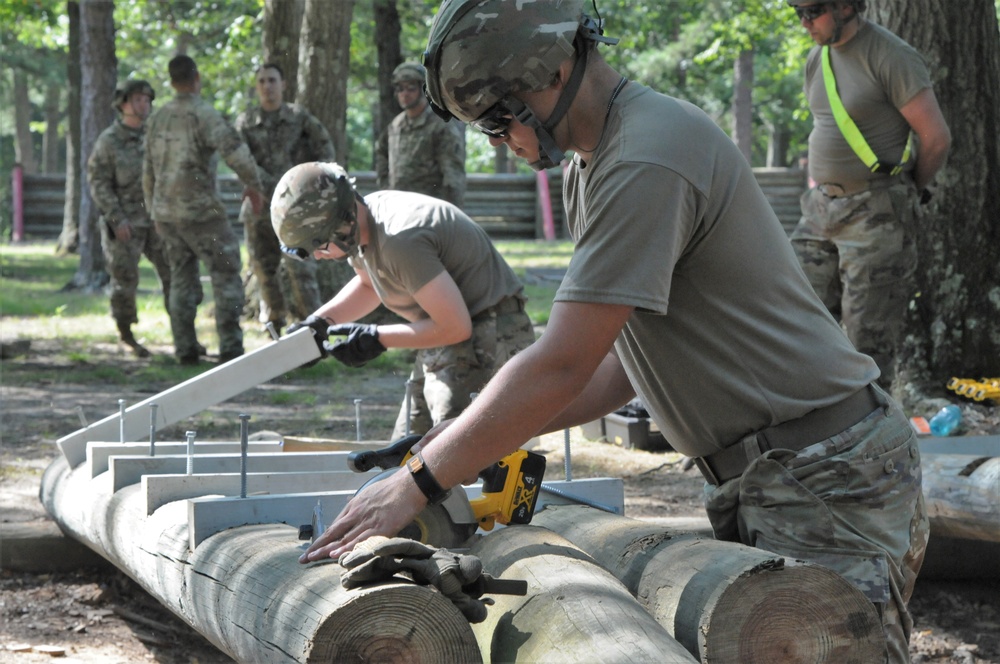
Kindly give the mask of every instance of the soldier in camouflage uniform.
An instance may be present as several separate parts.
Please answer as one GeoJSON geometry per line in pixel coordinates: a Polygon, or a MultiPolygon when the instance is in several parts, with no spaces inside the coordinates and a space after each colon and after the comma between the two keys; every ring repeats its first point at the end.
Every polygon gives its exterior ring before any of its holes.
{"type": "Polygon", "coordinates": [[[944,162],[950,145],[950,134],[933,91],[928,70],[919,53],[888,30],[863,18],[865,0],[789,0],[799,13],[801,22],[817,44],[807,59],[805,91],[815,123],[809,139],[809,173],[812,186],[801,198],[802,217],[792,236],[793,247],[814,289],[860,351],[871,355],[880,367],[880,384],[888,390],[896,373],[894,357],[913,284],[916,256],[913,234],[920,201],[930,200],[926,188],[944,162]],[[874,168],[865,163],[842,132],[829,100],[821,64],[822,50],[827,47],[839,98],[878,161],[874,168]],[[920,140],[911,150],[911,130],[920,140]]]}
{"type": "Polygon", "coordinates": [[[110,308],[121,339],[138,357],[148,357],[151,353],[134,338],[131,326],[137,323],[136,293],[139,281],[138,262],[144,254],[157,271],[166,306],[169,311],[170,272],[159,236],[153,226],[144,204],[141,178],[144,144],[144,124],[151,111],[155,94],[150,84],[144,80],[132,79],[116,89],[112,105],[118,116],[115,122],[100,134],[87,163],[87,174],[92,196],[101,213],[99,223],[105,260],[110,277],[110,308]]]}
{"type": "Polygon", "coordinates": [[[400,65],[394,70],[392,81],[402,112],[396,116],[380,137],[376,151],[376,170],[378,187],[422,193],[442,199],[462,208],[466,183],[464,126],[457,123],[445,123],[431,111],[423,92],[424,68],[417,63],[408,62],[400,65]]]}
{"type": "Polygon", "coordinates": [[[879,367],[852,345],[806,280],[781,225],[733,141],[699,108],[627,80],[602,58],[597,43],[614,43],[584,11],[585,0],[528,3],[515,0],[451,0],[443,3],[433,24],[425,57],[428,95],[437,109],[486,133],[492,146],[506,145],[537,169],[558,163],[574,149],[563,183],[568,224],[575,248],[543,334],[534,345],[508,362],[452,424],[422,441],[422,463],[360,490],[300,560],[336,559],[367,536],[395,534],[440,494],[508,455],[533,436],[592,421],[638,396],[671,446],[694,459],[707,481],[704,498],[717,537],[829,566],[858,587],[872,601],[888,641],[886,659],[904,663],[910,623],[906,605],[927,541],[927,519],[922,500],[919,445],[900,407],[874,383],[879,367]]]}
{"type": "MultiPolygon", "coordinates": [[[[297,164],[310,161],[334,161],[335,153],[332,141],[325,127],[301,106],[283,102],[285,84],[280,66],[267,62],[256,71],[256,88],[260,104],[238,116],[236,127],[246,142],[260,169],[266,200],[271,200],[276,183],[288,169],[297,164]]],[[[287,311],[278,270],[283,264],[291,291],[290,313],[299,321],[322,305],[317,284],[315,263],[287,260],[283,262],[278,240],[274,233],[267,205],[259,214],[255,214],[247,200],[242,207],[240,216],[244,229],[251,270],[256,277],[260,293],[260,323],[272,322],[279,331],[285,326],[287,311]]]]}
{"type": "Polygon", "coordinates": [[[169,61],[169,72],[176,96],[152,115],[147,124],[147,144],[143,166],[143,187],[146,206],[163,239],[171,272],[170,317],[176,357],[181,364],[198,364],[200,352],[194,322],[202,296],[199,273],[199,260],[205,263],[210,276],[215,303],[215,319],[219,340],[219,359],[224,362],[242,355],[244,351],[240,318],[244,302],[239,244],[216,188],[216,152],[234,170],[246,187],[244,194],[259,210],[263,207],[262,183],[253,157],[237,131],[200,95],[201,81],[195,61],[182,54],[169,61]]]}
{"type": "Polygon", "coordinates": [[[405,434],[409,412],[409,433],[425,433],[433,425],[458,415],[469,405],[471,398],[508,359],[534,342],[532,323],[524,311],[523,286],[482,229],[451,203],[413,192],[379,191],[362,198],[354,190],[345,171],[335,163],[302,164],[289,170],[277,186],[271,212],[275,231],[290,253],[301,258],[348,260],[357,273],[353,280],[302,324],[288,327],[290,332],[304,325],[312,328],[322,351],[351,366],[361,366],[392,347],[417,349],[410,405],[403,403],[393,437],[405,434]],[[381,303],[407,321],[399,324],[371,325],[351,323],[374,310],[381,303]],[[347,336],[334,343],[327,341],[329,335],[347,336]]]}

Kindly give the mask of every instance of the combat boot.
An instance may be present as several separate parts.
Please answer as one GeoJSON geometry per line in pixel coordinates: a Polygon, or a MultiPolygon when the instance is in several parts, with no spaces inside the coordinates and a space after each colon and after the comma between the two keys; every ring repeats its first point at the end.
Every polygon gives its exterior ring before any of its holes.
{"type": "Polygon", "coordinates": [[[118,323],[118,329],[121,341],[131,348],[136,357],[145,358],[151,355],[150,351],[141,345],[135,338],[132,332],[130,324],[118,323]]]}

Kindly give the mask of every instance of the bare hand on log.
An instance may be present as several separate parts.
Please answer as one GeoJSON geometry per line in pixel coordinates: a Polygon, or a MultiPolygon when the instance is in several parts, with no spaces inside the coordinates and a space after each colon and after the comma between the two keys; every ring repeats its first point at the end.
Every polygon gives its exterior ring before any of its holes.
{"type": "Polygon", "coordinates": [[[426,506],[427,500],[407,472],[397,472],[384,480],[371,483],[351,499],[327,530],[317,538],[299,559],[302,564],[331,558],[336,560],[344,553],[351,551],[358,543],[376,535],[392,537],[412,521],[426,506]]]}

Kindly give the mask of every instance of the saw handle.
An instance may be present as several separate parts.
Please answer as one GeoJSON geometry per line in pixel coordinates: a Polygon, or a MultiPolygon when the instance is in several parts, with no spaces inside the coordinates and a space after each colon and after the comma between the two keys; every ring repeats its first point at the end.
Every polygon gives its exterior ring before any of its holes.
{"type": "Polygon", "coordinates": [[[422,434],[411,434],[395,441],[388,446],[379,450],[369,450],[353,452],[348,455],[347,462],[349,468],[355,472],[366,472],[376,467],[386,470],[402,465],[410,453],[411,448],[422,439],[422,434]]]}
{"type": "Polygon", "coordinates": [[[462,587],[463,591],[475,600],[486,594],[499,594],[521,596],[527,595],[528,584],[526,580],[504,579],[496,578],[484,572],[473,582],[462,587]]]}

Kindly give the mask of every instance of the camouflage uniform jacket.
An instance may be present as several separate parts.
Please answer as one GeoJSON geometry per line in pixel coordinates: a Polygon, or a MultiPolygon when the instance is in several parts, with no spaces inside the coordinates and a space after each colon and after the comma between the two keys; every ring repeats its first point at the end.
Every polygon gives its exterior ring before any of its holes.
{"type": "Polygon", "coordinates": [[[236,130],[206,101],[196,94],[179,92],[175,98],[156,110],[147,122],[145,158],[143,168],[143,186],[145,201],[151,217],[158,222],[194,221],[226,218],[226,210],[216,190],[216,151],[224,159],[246,186],[264,191],[257,166],[246,144],[236,130]]]}
{"type": "Polygon", "coordinates": [[[101,221],[113,229],[125,222],[136,228],[146,228],[152,225],[144,203],[141,177],[144,146],[143,142],[144,128],[132,128],[117,120],[102,132],[95,143],[87,164],[87,175],[92,196],[101,213],[101,221]]]}
{"type": "Polygon", "coordinates": [[[335,162],[335,151],[329,133],[320,121],[299,105],[285,103],[276,111],[271,113],[265,112],[259,107],[255,107],[241,114],[237,120],[236,127],[249,147],[261,170],[261,176],[264,187],[263,191],[269,199],[282,175],[294,165],[311,161],[335,162]]]}
{"type": "Polygon", "coordinates": [[[443,199],[461,207],[463,203],[466,183],[464,125],[457,122],[445,122],[435,115],[428,104],[417,118],[409,118],[404,111],[394,118],[380,139],[376,157],[376,168],[379,188],[384,188],[417,192],[443,199]]]}

